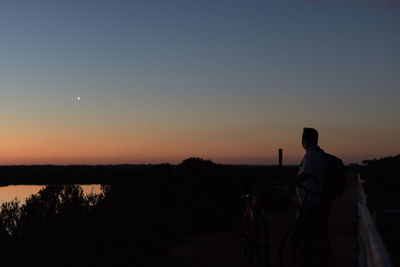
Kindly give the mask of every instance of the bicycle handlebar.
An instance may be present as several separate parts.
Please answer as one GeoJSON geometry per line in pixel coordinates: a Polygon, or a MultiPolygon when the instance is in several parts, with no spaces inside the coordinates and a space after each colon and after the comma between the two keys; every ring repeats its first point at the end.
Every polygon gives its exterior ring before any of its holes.
{"type": "MultiPolygon", "coordinates": [[[[321,195],[321,193],[316,192],[303,185],[299,183],[295,184],[294,183],[294,187],[297,187],[305,190],[307,194],[321,195]]],[[[285,185],[283,184],[278,183],[274,184],[272,183],[271,185],[274,186],[281,185],[285,185]]],[[[290,178],[286,178],[287,183],[289,184],[289,182],[290,178]]]]}
{"type": "Polygon", "coordinates": [[[318,193],[312,190],[305,186],[300,184],[296,184],[295,187],[297,187],[303,189],[308,193],[306,194],[311,194],[320,195],[320,193],[318,193]]]}

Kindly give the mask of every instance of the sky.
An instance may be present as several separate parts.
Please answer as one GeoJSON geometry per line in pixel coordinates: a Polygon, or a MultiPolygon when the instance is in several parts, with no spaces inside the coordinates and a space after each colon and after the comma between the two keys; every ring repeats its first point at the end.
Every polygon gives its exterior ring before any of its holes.
{"type": "Polygon", "coordinates": [[[61,164],[176,163],[193,156],[231,164],[277,164],[279,147],[283,149],[285,164],[298,164],[304,154],[301,144],[302,127],[313,127],[319,131],[319,143],[324,150],[341,158],[348,163],[400,154],[400,118],[399,114],[400,84],[400,1],[376,1],[238,0],[148,0],[144,1],[112,0],[35,0],[3,0],[0,4],[0,165],[37,164],[61,164]]]}

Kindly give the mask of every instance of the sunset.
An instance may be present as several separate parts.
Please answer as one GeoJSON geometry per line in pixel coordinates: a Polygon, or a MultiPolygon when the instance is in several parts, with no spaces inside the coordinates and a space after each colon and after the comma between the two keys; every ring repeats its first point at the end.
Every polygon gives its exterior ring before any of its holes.
{"type": "Polygon", "coordinates": [[[246,266],[269,267],[400,267],[399,247],[400,199],[398,195],[400,167],[400,0],[246,0],[2,0],[0,5],[0,249],[3,253],[2,266],[83,266],[242,267],[246,266]]]}
{"type": "Polygon", "coordinates": [[[2,153],[0,164],[70,164],[82,162],[89,164],[108,163],[178,163],[189,156],[199,156],[223,163],[275,164],[276,149],[283,147],[287,164],[298,164],[303,154],[298,136],[304,127],[310,126],[320,130],[322,147],[339,155],[348,163],[394,155],[400,150],[400,126],[398,114],[400,54],[399,10],[385,5],[363,4],[357,1],[346,3],[338,1],[280,1],[243,3],[239,1],[149,1],[145,3],[122,1],[4,1],[1,5],[1,81],[2,129],[0,145],[2,153]]]}

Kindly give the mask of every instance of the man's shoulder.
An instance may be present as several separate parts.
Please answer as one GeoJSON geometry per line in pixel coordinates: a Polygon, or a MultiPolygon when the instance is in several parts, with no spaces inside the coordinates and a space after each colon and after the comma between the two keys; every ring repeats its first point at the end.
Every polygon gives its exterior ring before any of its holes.
{"type": "Polygon", "coordinates": [[[304,160],[316,160],[323,159],[323,152],[319,147],[315,149],[308,150],[304,157],[304,160]]]}

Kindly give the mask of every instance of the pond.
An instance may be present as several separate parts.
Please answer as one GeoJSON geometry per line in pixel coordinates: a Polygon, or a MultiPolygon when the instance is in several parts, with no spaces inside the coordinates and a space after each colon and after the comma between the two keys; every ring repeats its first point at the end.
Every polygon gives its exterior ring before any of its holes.
{"type": "MultiPolygon", "coordinates": [[[[34,194],[38,193],[45,185],[10,185],[8,186],[0,187],[0,204],[6,202],[12,201],[16,198],[23,203],[24,203],[27,198],[34,194]]],[[[92,193],[97,194],[101,193],[101,185],[97,184],[93,184],[89,185],[79,185],[81,186],[83,190],[85,195],[92,193]]]]}

